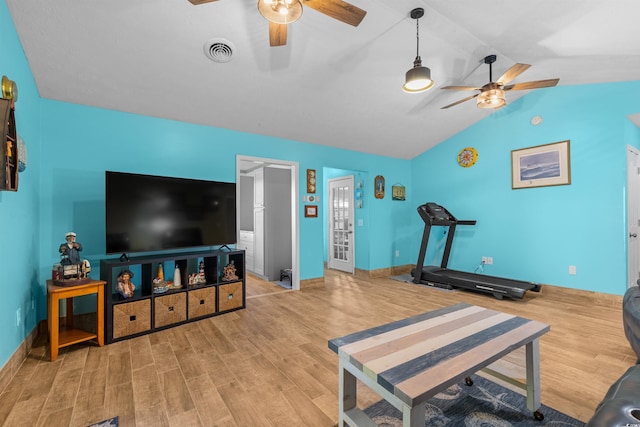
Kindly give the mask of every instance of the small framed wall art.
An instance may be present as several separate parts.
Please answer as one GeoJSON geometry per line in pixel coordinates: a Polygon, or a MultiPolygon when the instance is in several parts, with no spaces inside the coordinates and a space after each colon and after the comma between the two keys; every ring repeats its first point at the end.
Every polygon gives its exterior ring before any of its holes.
{"type": "Polygon", "coordinates": [[[318,210],[317,205],[305,205],[305,209],[304,214],[305,212],[305,217],[317,217],[318,215],[318,210]]]}
{"type": "Polygon", "coordinates": [[[375,177],[374,184],[374,194],[375,198],[380,199],[384,198],[385,186],[385,181],[383,176],[379,175],[375,177]]]}
{"type": "Polygon", "coordinates": [[[401,184],[396,184],[392,186],[392,200],[403,201],[405,201],[406,194],[405,187],[401,184]]]}
{"type": "Polygon", "coordinates": [[[307,193],[316,193],[316,170],[314,169],[307,169],[307,193]]]}

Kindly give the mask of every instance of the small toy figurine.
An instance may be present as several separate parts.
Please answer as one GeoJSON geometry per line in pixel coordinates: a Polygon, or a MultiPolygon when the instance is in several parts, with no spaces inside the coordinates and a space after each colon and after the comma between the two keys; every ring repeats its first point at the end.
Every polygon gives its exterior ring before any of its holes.
{"type": "Polygon", "coordinates": [[[60,245],[59,250],[61,257],[61,265],[78,265],[82,263],[79,253],[83,249],[81,244],[76,241],[76,232],[67,232],[66,235],[66,242],[60,245]]]}
{"type": "Polygon", "coordinates": [[[230,261],[232,262],[230,263],[224,267],[223,272],[222,280],[225,281],[229,281],[238,280],[238,276],[236,274],[236,269],[234,263],[234,261],[230,261]]]}
{"type": "Polygon", "coordinates": [[[125,298],[129,298],[133,297],[135,289],[135,285],[131,281],[132,276],[133,278],[133,274],[130,270],[126,269],[121,271],[117,278],[118,281],[116,289],[120,295],[121,295],[125,298]]]}
{"type": "Polygon", "coordinates": [[[181,273],[179,268],[180,267],[176,265],[174,271],[173,288],[175,289],[180,288],[182,287],[181,280],[181,273]]]}

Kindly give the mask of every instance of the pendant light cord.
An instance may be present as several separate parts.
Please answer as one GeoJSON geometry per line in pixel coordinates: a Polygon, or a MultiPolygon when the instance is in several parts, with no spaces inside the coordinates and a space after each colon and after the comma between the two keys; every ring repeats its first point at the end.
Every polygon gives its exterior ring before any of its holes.
{"type": "Polygon", "coordinates": [[[419,19],[420,18],[416,19],[416,37],[417,41],[416,45],[417,45],[416,53],[416,57],[419,57],[419,19]]]}

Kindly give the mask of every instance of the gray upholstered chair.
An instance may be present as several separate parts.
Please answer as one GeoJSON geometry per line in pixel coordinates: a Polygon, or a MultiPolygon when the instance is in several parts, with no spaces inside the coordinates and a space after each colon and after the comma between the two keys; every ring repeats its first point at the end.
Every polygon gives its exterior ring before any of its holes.
{"type": "Polygon", "coordinates": [[[594,415],[585,427],[612,427],[640,425],[640,287],[636,286],[627,290],[623,299],[623,321],[625,334],[632,348],[637,356],[637,364],[629,368],[609,389],[603,400],[599,404],[594,415]]]}

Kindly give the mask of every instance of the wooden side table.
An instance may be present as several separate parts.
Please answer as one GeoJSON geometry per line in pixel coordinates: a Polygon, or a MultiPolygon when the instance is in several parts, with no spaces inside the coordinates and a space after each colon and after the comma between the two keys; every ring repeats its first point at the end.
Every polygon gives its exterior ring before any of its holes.
{"type": "Polygon", "coordinates": [[[104,346],[104,286],[107,282],[95,280],[84,284],[73,286],[55,286],[51,280],[47,280],[47,292],[48,322],[50,353],[50,361],[56,360],[60,348],[93,339],[97,339],[98,346],[104,346]],[[94,333],[73,328],[73,297],[97,294],[96,321],[96,333],[94,333]],[[66,299],[66,309],[65,328],[61,331],[59,326],[60,322],[59,317],[59,300],[66,299]]]}

